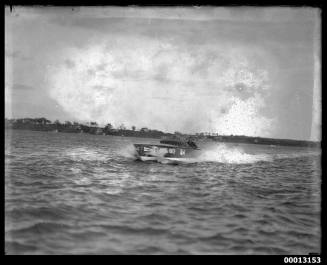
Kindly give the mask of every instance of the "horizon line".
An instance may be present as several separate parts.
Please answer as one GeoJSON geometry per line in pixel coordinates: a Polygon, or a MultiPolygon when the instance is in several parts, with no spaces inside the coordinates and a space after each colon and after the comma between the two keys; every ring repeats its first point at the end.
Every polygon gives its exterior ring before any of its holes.
{"type": "MultiPolygon", "coordinates": [[[[210,134],[208,135],[202,135],[205,136],[210,136],[217,137],[222,136],[233,137],[237,136],[253,138],[273,139],[278,140],[300,141],[316,143],[321,143],[321,140],[308,140],[298,139],[280,138],[268,137],[258,136],[238,135],[231,134],[229,135],[224,134],[220,134],[217,132],[203,132],[189,133],[179,132],[177,131],[173,132],[169,132],[156,129],[152,129],[145,126],[141,126],[138,128],[143,129],[141,128],[146,128],[150,130],[154,130],[159,131],[165,133],[175,134],[177,132],[177,133],[196,136],[198,134],[210,134]],[[211,134],[218,134],[216,135],[209,135],[211,134]]],[[[43,117],[29,118],[31,117],[19,118],[9,118],[5,117],[5,119],[10,120],[29,119],[41,119],[43,118],[50,121],[52,123],[54,122],[53,121],[47,118],[43,117]]],[[[97,121],[92,121],[78,122],[73,120],[73,121],[66,120],[64,122],[68,121],[72,123],[74,122],[79,123],[82,125],[86,125],[82,123],[85,123],[89,123],[94,122],[100,125],[97,121]]],[[[54,121],[58,120],[60,122],[59,118],[54,120],[54,121]]],[[[126,128],[122,130],[131,130],[126,128]]],[[[111,124],[109,121],[107,124],[111,124]]],[[[98,129],[102,127],[98,126],[98,129]]],[[[113,129],[117,129],[119,128],[115,128],[113,129]]],[[[125,123],[120,123],[123,124],[125,123]]]]}

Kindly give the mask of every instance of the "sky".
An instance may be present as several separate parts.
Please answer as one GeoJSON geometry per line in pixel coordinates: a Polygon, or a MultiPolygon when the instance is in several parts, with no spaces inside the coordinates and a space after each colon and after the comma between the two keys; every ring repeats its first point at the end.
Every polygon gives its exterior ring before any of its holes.
{"type": "Polygon", "coordinates": [[[10,11],[8,6],[5,11],[5,114],[6,118],[45,117],[51,120],[87,122],[95,121],[102,125],[110,123],[117,127],[122,123],[128,128],[135,125],[137,129],[144,127],[170,132],[178,131],[184,133],[211,132],[227,135],[241,135],[317,141],[321,139],[321,83],[320,10],[315,8],[275,7],[64,7],[18,7],[10,11]]]}

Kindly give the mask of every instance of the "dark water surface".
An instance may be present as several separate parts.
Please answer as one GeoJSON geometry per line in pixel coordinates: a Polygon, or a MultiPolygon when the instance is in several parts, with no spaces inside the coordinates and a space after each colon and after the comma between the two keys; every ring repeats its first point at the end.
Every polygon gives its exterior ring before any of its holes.
{"type": "Polygon", "coordinates": [[[5,148],[5,249],[8,254],[307,254],[311,252],[320,252],[320,192],[321,174],[319,150],[301,148],[238,144],[199,143],[205,152],[195,163],[177,165],[137,162],[131,156],[131,143],[156,142],[156,140],[79,134],[20,131],[6,131],[5,148]]]}

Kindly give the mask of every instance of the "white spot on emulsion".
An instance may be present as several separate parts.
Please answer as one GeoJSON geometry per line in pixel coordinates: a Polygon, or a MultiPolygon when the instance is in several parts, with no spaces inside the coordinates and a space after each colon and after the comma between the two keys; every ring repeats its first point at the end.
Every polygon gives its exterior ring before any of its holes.
{"type": "Polygon", "coordinates": [[[254,67],[252,62],[247,58],[247,50],[242,51],[235,55],[235,51],[211,47],[209,52],[219,54],[216,60],[212,60],[205,66],[203,60],[199,63],[198,58],[206,52],[199,48],[191,53],[181,47],[176,48],[172,45],[151,40],[128,43],[122,39],[120,44],[116,39],[117,45],[100,44],[83,50],[71,49],[65,53],[72,67],[67,68],[64,63],[51,66],[48,73],[49,90],[51,97],[57,101],[60,106],[78,120],[83,121],[96,121],[100,124],[105,124],[109,122],[116,126],[122,123],[129,127],[133,125],[139,128],[144,126],[165,131],[174,131],[193,132],[208,131],[226,134],[256,135],[269,136],[273,134],[274,126],[274,121],[261,115],[260,111],[265,105],[265,92],[269,87],[269,74],[264,68],[254,67]],[[194,71],[201,62],[201,67],[208,67],[206,72],[194,71]],[[229,66],[225,69],[227,61],[229,66]],[[197,54],[196,58],[191,54],[197,54]]]}

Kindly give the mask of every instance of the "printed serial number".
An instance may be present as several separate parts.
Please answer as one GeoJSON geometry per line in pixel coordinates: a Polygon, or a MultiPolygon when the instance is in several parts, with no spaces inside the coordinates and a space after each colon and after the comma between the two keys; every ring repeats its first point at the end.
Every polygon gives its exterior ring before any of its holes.
{"type": "Polygon", "coordinates": [[[321,258],[319,257],[285,257],[284,259],[284,263],[321,263],[321,258]]]}

